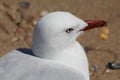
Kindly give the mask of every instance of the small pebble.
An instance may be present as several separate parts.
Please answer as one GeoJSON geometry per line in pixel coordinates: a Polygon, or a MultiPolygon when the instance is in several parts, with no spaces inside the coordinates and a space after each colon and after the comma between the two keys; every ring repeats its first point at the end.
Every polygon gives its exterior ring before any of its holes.
{"type": "Polygon", "coordinates": [[[108,36],[109,32],[109,28],[108,27],[105,27],[101,28],[99,35],[101,39],[106,40],[110,37],[108,36]]]}
{"type": "Polygon", "coordinates": [[[13,42],[18,40],[18,37],[14,37],[12,40],[13,42]]]}
{"type": "Polygon", "coordinates": [[[108,62],[107,67],[110,69],[120,69],[120,63],[110,62],[108,62]]]}
{"type": "Polygon", "coordinates": [[[104,72],[109,73],[110,71],[110,69],[108,69],[104,72]]]}
{"type": "Polygon", "coordinates": [[[23,8],[29,8],[30,4],[29,2],[20,2],[20,6],[23,8]]]}
{"type": "Polygon", "coordinates": [[[37,20],[33,20],[33,21],[32,25],[35,26],[36,25],[38,21],[37,20]]]}
{"type": "Polygon", "coordinates": [[[35,16],[32,21],[31,23],[33,27],[36,25],[39,19],[39,17],[37,16],[35,16]]]}
{"type": "Polygon", "coordinates": [[[94,65],[96,66],[93,66],[92,65],[91,70],[95,72],[96,71],[98,70],[98,65],[94,65]]]}
{"type": "Polygon", "coordinates": [[[44,10],[46,11],[42,11],[41,14],[41,16],[44,16],[48,14],[48,11],[44,10]]]}

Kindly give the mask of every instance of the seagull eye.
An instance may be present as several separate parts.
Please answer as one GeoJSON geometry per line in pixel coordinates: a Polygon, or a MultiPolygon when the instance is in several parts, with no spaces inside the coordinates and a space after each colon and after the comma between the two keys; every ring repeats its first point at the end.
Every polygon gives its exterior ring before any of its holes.
{"type": "Polygon", "coordinates": [[[68,28],[66,31],[66,33],[69,33],[73,31],[75,29],[71,28],[68,28]]]}

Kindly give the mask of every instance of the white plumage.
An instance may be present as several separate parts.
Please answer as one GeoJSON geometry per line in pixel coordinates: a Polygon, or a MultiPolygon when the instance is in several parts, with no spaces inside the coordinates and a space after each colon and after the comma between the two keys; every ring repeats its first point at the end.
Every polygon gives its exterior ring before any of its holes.
{"type": "Polygon", "coordinates": [[[66,12],[52,12],[45,16],[39,21],[38,22],[36,26],[33,34],[32,47],[32,53],[30,49],[23,49],[25,48],[14,50],[10,52],[6,55],[4,57],[0,58],[0,80],[89,80],[89,76],[88,63],[87,58],[83,49],[80,44],[76,41],[76,38],[82,34],[84,32],[79,30],[81,30],[87,26],[88,24],[82,20],[76,17],[70,13],[66,12]],[[69,34],[68,32],[67,34],[66,30],[70,30],[69,34]]]}

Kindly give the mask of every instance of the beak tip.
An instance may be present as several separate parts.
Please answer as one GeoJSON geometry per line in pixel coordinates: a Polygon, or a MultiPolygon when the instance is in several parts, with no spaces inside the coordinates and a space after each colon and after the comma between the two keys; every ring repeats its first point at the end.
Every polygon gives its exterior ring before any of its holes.
{"type": "Polygon", "coordinates": [[[103,26],[107,26],[107,22],[105,21],[104,20],[103,26]]]}

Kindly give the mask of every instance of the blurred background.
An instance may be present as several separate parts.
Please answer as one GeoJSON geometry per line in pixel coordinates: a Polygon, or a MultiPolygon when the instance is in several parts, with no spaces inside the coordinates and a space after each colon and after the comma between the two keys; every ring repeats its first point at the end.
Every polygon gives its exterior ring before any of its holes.
{"type": "Polygon", "coordinates": [[[31,43],[32,33],[35,25],[38,20],[43,16],[50,12],[57,11],[65,11],[70,12],[78,17],[82,19],[100,19],[105,20],[108,22],[108,26],[104,27],[105,28],[91,30],[84,33],[78,40],[84,48],[89,59],[90,71],[91,80],[119,80],[120,78],[120,71],[119,69],[113,70],[107,68],[106,66],[108,62],[112,62],[114,61],[119,63],[120,61],[120,12],[120,0],[0,0],[0,56],[4,55],[8,52],[12,50],[20,47],[31,48],[31,43]]]}

